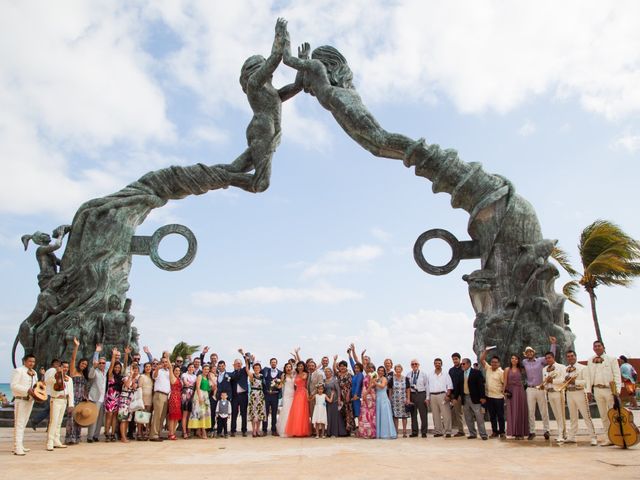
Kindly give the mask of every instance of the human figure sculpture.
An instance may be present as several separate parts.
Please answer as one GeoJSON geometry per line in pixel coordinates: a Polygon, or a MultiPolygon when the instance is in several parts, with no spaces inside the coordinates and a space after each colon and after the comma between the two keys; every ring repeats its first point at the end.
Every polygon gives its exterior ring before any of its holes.
{"type": "Polygon", "coordinates": [[[284,40],[283,63],[303,73],[303,88],[305,92],[315,96],[323,107],[331,112],[337,122],[350,137],[375,156],[396,159],[404,159],[407,153],[416,142],[401,134],[390,133],[383,129],[372,114],[366,108],[352,83],[353,75],[343,55],[332,46],[321,46],[311,52],[311,59],[308,58],[310,49],[309,43],[304,43],[298,49],[298,58],[292,56],[289,34],[285,29],[284,40]]]}
{"type": "Polygon", "coordinates": [[[131,326],[134,316],[129,313],[131,305],[131,300],[127,298],[122,308],[120,298],[116,295],[110,295],[107,306],[108,311],[101,316],[99,330],[101,337],[101,343],[107,348],[113,348],[118,345],[122,338],[131,338],[131,326]]]}
{"type": "Polygon", "coordinates": [[[280,142],[281,136],[281,106],[283,102],[293,97],[302,90],[301,75],[297,76],[295,82],[277,90],[271,83],[273,74],[282,59],[284,34],[286,27],[286,20],[278,19],[275,29],[276,31],[271,54],[266,60],[262,55],[255,55],[248,58],[241,67],[240,83],[254,114],[252,119],[247,128],[246,133],[248,148],[232,163],[228,165],[219,165],[231,173],[240,174],[232,177],[232,184],[256,193],[265,191],[269,187],[271,172],[271,163],[273,155],[280,142]],[[253,169],[255,170],[253,175],[245,174],[253,169]]]}
{"type": "Polygon", "coordinates": [[[38,284],[42,292],[51,280],[57,274],[61,262],[54,252],[60,248],[64,237],[71,229],[71,225],[61,225],[53,231],[53,237],[57,240],[51,245],[52,238],[49,234],[38,231],[30,235],[22,235],[21,240],[26,251],[30,240],[38,246],[36,250],[36,257],[40,270],[38,277],[38,284]]]}

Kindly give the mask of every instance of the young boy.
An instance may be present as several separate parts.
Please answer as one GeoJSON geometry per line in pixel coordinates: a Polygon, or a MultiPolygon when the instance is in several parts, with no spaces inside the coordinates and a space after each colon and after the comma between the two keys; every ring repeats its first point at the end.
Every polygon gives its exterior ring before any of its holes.
{"type": "Polygon", "coordinates": [[[224,433],[224,438],[228,438],[227,427],[227,420],[231,413],[231,403],[227,397],[227,392],[223,391],[221,394],[220,400],[217,403],[216,407],[216,411],[217,437],[220,438],[224,433]]]}

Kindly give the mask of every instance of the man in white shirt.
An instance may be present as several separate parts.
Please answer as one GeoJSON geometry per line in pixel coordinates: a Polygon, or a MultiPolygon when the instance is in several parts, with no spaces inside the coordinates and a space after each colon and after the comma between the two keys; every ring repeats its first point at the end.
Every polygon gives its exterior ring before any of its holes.
{"type": "MultiPolygon", "coordinates": [[[[608,410],[614,407],[614,399],[610,384],[615,382],[615,389],[619,395],[622,385],[620,369],[617,359],[605,354],[605,349],[604,344],[597,340],[593,342],[593,350],[595,354],[588,362],[587,369],[588,367],[590,385],[593,389],[593,393],[604,429],[606,435],[610,424],[608,417],[608,410]]],[[[603,445],[608,447],[612,443],[607,439],[603,445]]]]}
{"type": "Polygon", "coordinates": [[[33,389],[37,382],[37,375],[34,369],[36,360],[34,355],[27,354],[22,359],[23,365],[15,369],[12,375],[10,384],[12,393],[15,399],[14,404],[14,455],[23,456],[30,450],[24,447],[23,443],[25,427],[28,421],[34,404],[33,389]]]}
{"type": "Polygon", "coordinates": [[[434,424],[434,437],[441,437],[445,434],[448,439],[451,437],[451,410],[450,401],[453,388],[450,376],[447,372],[443,372],[442,367],[443,361],[439,358],[435,358],[434,363],[435,369],[427,375],[427,382],[429,390],[427,397],[427,405],[431,407],[434,424]]]}
{"type": "Polygon", "coordinates": [[[170,384],[169,359],[163,356],[158,367],[152,375],[155,381],[154,385],[153,402],[153,409],[150,432],[150,441],[158,442],[163,440],[160,435],[167,414],[168,404],[168,397],[171,391],[170,384]]]}
{"type": "Polygon", "coordinates": [[[564,391],[560,390],[566,374],[566,367],[556,362],[554,353],[550,351],[545,354],[545,360],[547,365],[543,370],[543,383],[547,398],[555,418],[557,427],[557,437],[556,442],[561,443],[565,441],[566,434],[565,415],[565,408],[564,391]]]}
{"type": "Polygon", "coordinates": [[[427,403],[429,392],[429,387],[426,373],[420,370],[420,364],[415,358],[411,362],[411,371],[405,376],[409,379],[410,387],[410,401],[414,406],[411,412],[411,420],[412,432],[410,437],[418,437],[418,412],[420,416],[420,421],[421,433],[423,438],[427,437],[428,424],[427,413],[427,403]]]}
{"type": "Polygon", "coordinates": [[[570,428],[566,443],[575,443],[578,427],[579,415],[581,414],[590,433],[592,446],[597,446],[598,444],[592,419],[590,413],[587,395],[591,388],[587,367],[578,363],[575,351],[570,350],[566,352],[567,363],[565,378],[565,382],[569,382],[566,389],[566,395],[570,417],[570,428]]]}
{"type": "Polygon", "coordinates": [[[95,423],[88,427],[87,440],[88,443],[98,442],[100,431],[103,425],[104,411],[104,401],[107,381],[106,364],[106,358],[99,355],[102,351],[102,344],[97,344],[93,358],[93,362],[88,374],[89,382],[89,387],[88,400],[96,404],[98,411],[98,416],[95,423]]]}
{"type": "Polygon", "coordinates": [[[48,451],[52,451],[56,448],[68,448],[60,440],[60,430],[65,411],[70,415],[73,411],[74,403],[73,383],[71,377],[67,376],[69,369],[69,363],[64,360],[59,368],[50,368],[45,374],[45,382],[50,395],[50,415],[46,447],[48,451]],[[56,374],[62,374],[63,380],[61,390],[56,390],[56,374]]]}

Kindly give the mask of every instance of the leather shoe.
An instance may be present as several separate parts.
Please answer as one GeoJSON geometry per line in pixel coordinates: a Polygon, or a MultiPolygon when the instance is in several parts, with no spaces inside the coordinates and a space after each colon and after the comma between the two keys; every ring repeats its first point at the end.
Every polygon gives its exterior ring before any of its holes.
{"type": "Polygon", "coordinates": [[[439,433],[438,434],[434,434],[435,439],[436,438],[441,437],[444,435],[439,433]]]}
{"type": "Polygon", "coordinates": [[[463,437],[466,435],[462,432],[458,432],[453,436],[456,437],[463,437]]]}
{"type": "Polygon", "coordinates": [[[276,431],[277,432],[272,432],[272,436],[279,437],[279,433],[276,431]]]}
{"type": "Polygon", "coordinates": [[[488,440],[488,438],[485,434],[485,436],[481,436],[481,439],[484,440],[488,440]]]}
{"type": "Polygon", "coordinates": [[[550,434],[547,430],[546,432],[545,430],[544,435],[545,440],[549,440],[550,436],[550,434]]]}
{"type": "Polygon", "coordinates": [[[427,438],[427,434],[425,433],[423,433],[422,436],[422,438],[427,438]]]}
{"type": "Polygon", "coordinates": [[[247,436],[247,432],[242,432],[242,437],[246,437],[247,436]]]}
{"type": "Polygon", "coordinates": [[[529,440],[531,440],[535,439],[536,435],[535,433],[530,433],[527,438],[529,440]]]}
{"type": "Polygon", "coordinates": [[[411,435],[410,433],[410,438],[414,438],[419,436],[418,435],[417,433],[414,434],[413,432],[411,435]]]}
{"type": "Polygon", "coordinates": [[[230,435],[231,437],[235,437],[236,433],[235,435],[235,432],[231,432],[230,435]]]}
{"type": "Polygon", "coordinates": [[[475,439],[478,437],[475,435],[471,435],[467,436],[467,439],[475,439]]]}
{"type": "Polygon", "coordinates": [[[446,433],[445,438],[451,438],[451,434],[447,434],[446,433]]]}

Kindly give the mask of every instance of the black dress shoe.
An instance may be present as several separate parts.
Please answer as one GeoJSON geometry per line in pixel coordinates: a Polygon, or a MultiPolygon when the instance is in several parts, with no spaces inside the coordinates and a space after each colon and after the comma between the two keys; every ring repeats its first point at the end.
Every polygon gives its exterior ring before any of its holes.
{"type": "Polygon", "coordinates": [[[434,434],[435,439],[436,438],[441,437],[444,435],[439,433],[438,434],[434,434]]]}
{"type": "Polygon", "coordinates": [[[278,437],[279,435],[280,434],[276,431],[274,432],[272,432],[272,436],[278,437]]]}
{"type": "Polygon", "coordinates": [[[410,433],[410,438],[418,437],[418,434],[416,433],[412,433],[411,435],[410,433]]]}
{"type": "Polygon", "coordinates": [[[424,432],[421,436],[423,437],[421,438],[427,438],[427,434],[425,433],[424,432]]]}
{"type": "Polygon", "coordinates": [[[529,440],[533,440],[536,436],[536,434],[534,433],[530,433],[527,438],[529,440]]]}
{"type": "Polygon", "coordinates": [[[453,436],[456,437],[463,437],[465,436],[464,432],[458,432],[453,436]]]}
{"type": "Polygon", "coordinates": [[[480,437],[482,438],[480,439],[484,440],[486,440],[489,438],[485,435],[480,437]]]}
{"type": "Polygon", "coordinates": [[[547,430],[546,432],[545,430],[544,435],[545,440],[549,440],[550,436],[549,432],[547,430]]]}
{"type": "Polygon", "coordinates": [[[87,443],[93,443],[93,439],[92,438],[88,438],[87,441],[87,443]]]}
{"type": "Polygon", "coordinates": [[[231,437],[235,437],[235,432],[231,432],[230,435],[231,437]]]}
{"type": "Polygon", "coordinates": [[[448,434],[448,432],[445,436],[445,438],[451,438],[451,434],[448,434]]]}
{"type": "Polygon", "coordinates": [[[475,435],[471,435],[467,436],[467,439],[475,439],[478,437],[475,435]]]}
{"type": "Polygon", "coordinates": [[[242,437],[246,437],[247,436],[247,432],[242,432],[242,437]]]}

